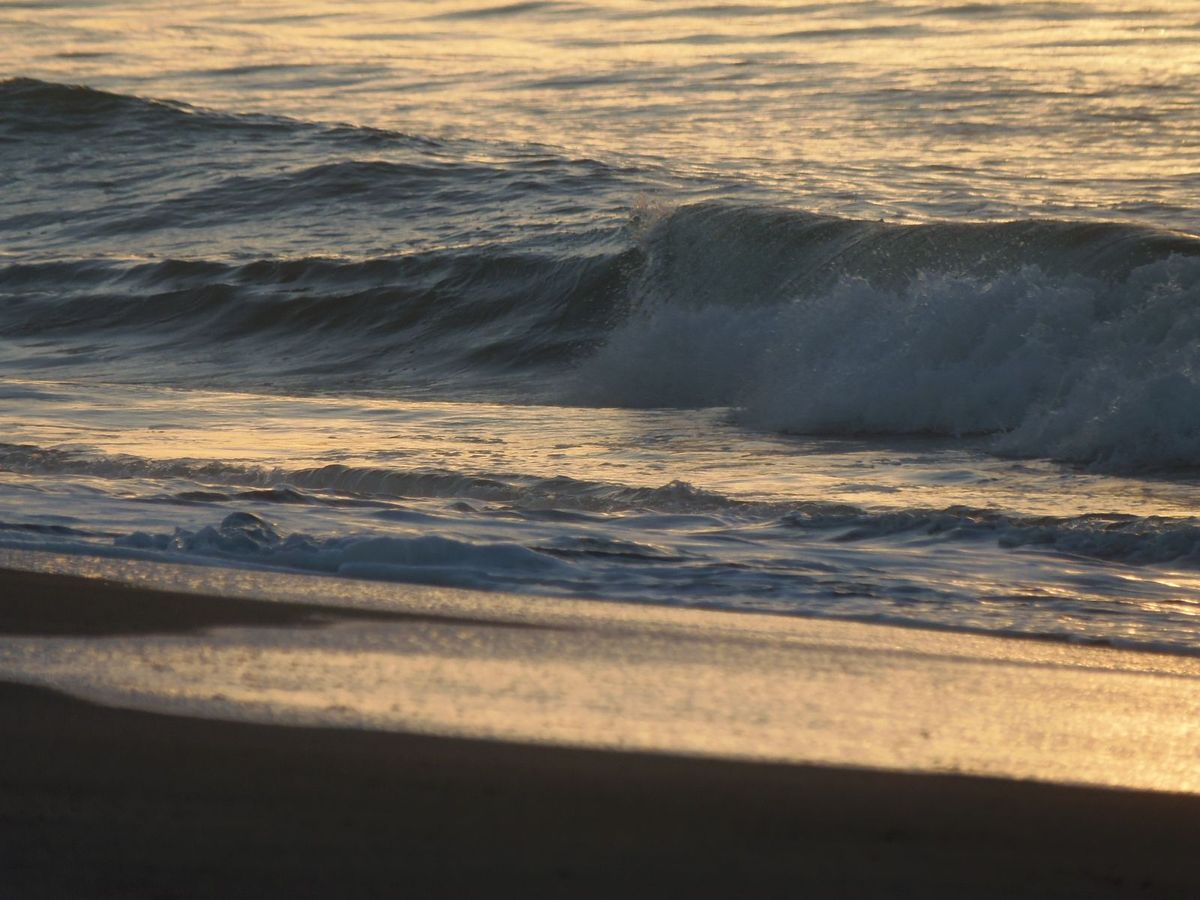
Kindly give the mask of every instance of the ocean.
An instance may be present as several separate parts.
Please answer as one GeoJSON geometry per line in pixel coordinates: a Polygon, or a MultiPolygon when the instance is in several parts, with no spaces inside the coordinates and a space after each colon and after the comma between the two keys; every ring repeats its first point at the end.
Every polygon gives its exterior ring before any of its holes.
{"type": "Polygon", "coordinates": [[[740,611],[1200,654],[1200,20],[1194,2],[829,3],[555,2],[26,2],[0,7],[0,549],[139,563],[186,563],[215,574],[252,570],[642,604],[740,611]]]}

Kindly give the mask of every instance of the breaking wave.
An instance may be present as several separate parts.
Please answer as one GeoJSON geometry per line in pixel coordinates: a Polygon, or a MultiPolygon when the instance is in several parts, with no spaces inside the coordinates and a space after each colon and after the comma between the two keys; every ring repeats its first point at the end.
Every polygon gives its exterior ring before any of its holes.
{"type": "MultiPolygon", "coordinates": [[[[1200,238],[1124,224],[1028,220],[1000,223],[950,222],[906,225],[841,218],[744,202],[638,203],[664,185],[662,172],[559,155],[542,148],[510,148],[262,116],[227,115],[83,88],[18,79],[0,83],[0,157],[29,168],[31,140],[51,162],[63,141],[90,129],[121,150],[75,157],[69,211],[40,202],[37,185],[64,197],[61,168],[48,161],[27,171],[32,200],[0,221],[0,235],[42,243],[40,251],[0,256],[0,361],[22,372],[270,391],[411,393],[621,406],[725,406],[751,427],[809,434],[987,434],[996,453],[1055,458],[1114,471],[1200,466],[1200,238]],[[265,150],[245,167],[211,165],[217,142],[250,129],[265,150]],[[350,232],[380,239],[401,234],[390,252],[309,253],[350,232]],[[244,235],[268,235],[270,247],[296,246],[296,256],[257,252],[244,235]],[[145,254],[112,250],[146,241],[145,254]]],[[[675,180],[665,192],[687,195],[675,180]]]]}
{"type": "Polygon", "coordinates": [[[714,207],[685,208],[652,227],[646,237],[647,261],[639,277],[637,306],[582,368],[581,393],[593,402],[637,406],[732,406],[743,421],[756,427],[810,434],[994,434],[993,449],[1007,454],[1052,457],[1120,470],[1200,465],[1200,239],[1123,226],[1048,222],[910,226],[845,221],[785,212],[714,207]]]}

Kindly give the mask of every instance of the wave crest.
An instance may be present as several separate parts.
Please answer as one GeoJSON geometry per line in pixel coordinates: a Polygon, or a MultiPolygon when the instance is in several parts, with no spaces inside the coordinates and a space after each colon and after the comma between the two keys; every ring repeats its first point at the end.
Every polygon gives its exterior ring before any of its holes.
{"type": "Polygon", "coordinates": [[[810,434],[923,433],[955,435],[993,433],[995,450],[1021,456],[1047,456],[1118,470],[1200,465],[1200,239],[1125,226],[1030,222],[989,225],[899,226],[772,212],[700,207],[682,211],[651,227],[645,239],[648,256],[636,311],[582,368],[579,394],[590,402],[632,406],[732,406],[748,425],[810,434]]]}
{"type": "MultiPolygon", "coordinates": [[[[353,259],[58,260],[0,265],[0,328],[44,370],[68,367],[74,375],[111,372],[116,359],[123,378],[323,392],[354,390],[463,392],[508,400],[634,406],[728,406],[753,427],[812,434],[992,434],[992,449],[1004,454],[1051,457],[1114,470],[1200,467],[1200,238],[1121,224],[1034,221],[901,225],[820,216],[794,210],[706,203],[575,230],[562,228],[526,246],[483,241],[353,259]]],[[[391,178],[398,193],[414,178],[432,195],[456,179],[457,167],[354,162],[302,170],[298,181],[333,196],[391,178]]],[[[270,209],[280,186],[268,178],[242,199],[245,209],[270,209]]],[[[576,176],[550,165],[544,184],[560,190],[576,176]]]]}

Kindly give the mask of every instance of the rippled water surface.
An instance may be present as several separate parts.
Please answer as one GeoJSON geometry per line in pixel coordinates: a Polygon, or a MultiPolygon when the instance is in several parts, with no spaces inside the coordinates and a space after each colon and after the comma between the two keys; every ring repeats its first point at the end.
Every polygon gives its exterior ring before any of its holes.
{"type": "MultiPolygon", "coordinates": [[[[914,219],[1036,214],[1143,220],[1174,228],[1195,228],[1200,114],[1195,85],[1200,78],[1200,14],[1189,0],[1151,4],[1112,2],[921,3],[904,1],[835,3],[535,2],[377,2],[333,3],[35,3],[11,5],[0,14],[10,36],[0,61],[11,73],[224,109],[396,129],[413,135],[483,142],[473,153],[490,157],[499,141],[635,164],[654,172],[739,181],[739,187],[824,212],[914,219]]],[[[234,165],[237,151],[206,161],[234,165]]]]}

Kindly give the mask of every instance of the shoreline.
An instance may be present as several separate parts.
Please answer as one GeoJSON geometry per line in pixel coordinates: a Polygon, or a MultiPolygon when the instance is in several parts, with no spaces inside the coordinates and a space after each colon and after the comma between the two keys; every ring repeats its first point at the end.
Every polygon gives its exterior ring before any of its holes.
{"type": "Polygon", "coordinates": [[[1200,659],[831,620],[621,604],[166,564],[139,565],[77,557],[0,553],[0,680],[45,685],[104,705],[211,719],[391,731],[546,745],[928,773],[949,772],[1057,783],[1199,793],[1200,659]]]}
{"type": "Polygon", "coordinates": [[[76,575],[30,571],[0,566],[0,581],[6,597],[0,604],[0,635],[49,637],[54,636],[98,637],[197,633],[219,627],[317,628],[340,622],[436,623],[492,626],[498,623],[468,616],[442,615],[433,612],[366,609],[301,601],[271,600],[150,587],[76,575]]]}
{"type": "MultiPolygon", "coordinates": [[[[1191,898],[1200,892],[1192,831],[1200,816],[1200,794],[809,762],[769,762],[687,752],[687,742],[617,749],[571,747],[548,729],[543,740],[415,733],[412,729],[264,723],[106,705],[54,689],[0,679],[0,895],[27,898],[472,897],[519,891],[526,896],[608,897],[653,892],[701,897],[760,896],[985,898],[1092,897],[1191,898]]],[[[655,673],[710,664],[719,677],[734,678],[744,665],[789,661],[817,680],[828,667],[862,668],[869,686],[896,673],[995,679],[1032,710],[1001,733],[1018,743],[1054,718],[1036,689],[1013,680],[1085,676],[1105,685],[1160,683],[1176,698],[1189,695],[1195,676],[1097,670],[1097,661],[1127,659],[1118,652],[1061,649],[1039,660],[955,659],[946,635],[888,635],[888,629],[767,621],[686,611],[632,610],[627,620],[606,626],[605,610],[559,604],[545,614],[484,594],[496,609],[482,615],[474,593],[395,592],[409,609],[355,608],[285,600],[263,600],[152,589],[69,575],[0,570],[0,642],[41,653],[60,643],[73,655],[91,646],[159,648],[150,630],[176,645],[215,653],[217,635],[282,635],[297,641],[318,639],[323,631],[401,634],[412,640],[462,638],[447,652],[467,691],[484,690],[487,680],[470,665],[519,651],[544,690],[567,672],[632,671],[606,644],[646,643],[634,663],[655,673]],[[910,645],[854,643],[887,637],[910,645]],[[1086,663],[1080,671],[1063,666],[1068,657],[1086,663]]],[[[567,717],[588,699],[577,684],[550,699],[550,716],[567,717]]],[[[696,725],[669,695],[648,711],[676,719],[682,734],[696,725]]],[[[943,687],[929,688],[942,721],[966,731],[974,720],[956,721],[943,687]]],[[[431,683],[401,680],[389,686],[394,695],[422,693],[431,683]]],[[[778,704],[735,686],[733,696],[749,707],[778,704]]],[[[630,704],[660,682],[623,683],[630,704]]],[[[865,695],[849,693],[836,702],[859,716],[865,695]]],[[[705,694],[712,713],[732,710],[737,701],[705,694]]],[[[966,647],[1016,653],[1005,645],[972,639],[966,647]]],[[[737,724],[709,721],[718,738],[737,724]]]]}

